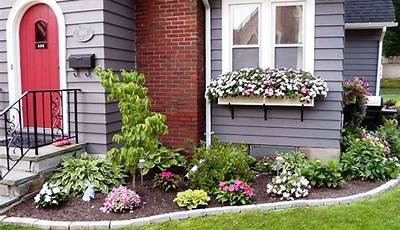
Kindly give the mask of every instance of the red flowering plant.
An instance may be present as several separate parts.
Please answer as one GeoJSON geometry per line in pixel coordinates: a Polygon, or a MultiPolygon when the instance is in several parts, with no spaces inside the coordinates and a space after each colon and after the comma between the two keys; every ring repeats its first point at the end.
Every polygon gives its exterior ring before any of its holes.
{"type": "Polygon", "coordinates": [[[356,127],[360,127],[361,124],[365,116],[366,112],[366,106],[368,101],[369,89],[368,83],[364,79],[356,76],[353,80],[345,80],[343,83],[343,102],[345,106],[345,121],[348,125],[356,127]]]}
{"type": "Polygon", "coordinates": [[[243,205],[251,203],[254,196],[254,192],[252,188],[250,186],[243,182],[239,180],[229,180],[231,181],[221,182],[220,183],[218,187],[214,192],[217,201],[223,204],[236,205],[243,205]]]}
{"type": "Polygon", "coordinates": [[[160,173],[155,175],[154,179],[154,183],[153,187],[157,187],[161,188],[166,191],[170,190],[171,189],[176,190],[179,185],[181,182],[181,178],[180,176],[175,174],[170,171],[164,171],[160,173]]]}

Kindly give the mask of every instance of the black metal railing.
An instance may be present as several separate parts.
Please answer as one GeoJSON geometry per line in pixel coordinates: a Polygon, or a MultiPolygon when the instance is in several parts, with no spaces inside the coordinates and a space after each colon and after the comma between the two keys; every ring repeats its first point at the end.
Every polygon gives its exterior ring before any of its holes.
{"type": "Polygon", "coordinates": [[[39,155],[39,148],[41,147],[59,142],[67,141],[68,144],[71,141],[79,142],[78,133],[78,126],[77,99],[79,89],[65,89],[63,90],[46,90],[28,91],[22,94],[19,98],[0,113],[0,119],[2,119],[3,125],[1,133],[4,135],[4,139],[0,141],[0,149],[5,149],[6,161],[3,160],[2,169],[0,175],[1,180],[19,163],[26,154],[33,151],[35,155],[39,155]]]}

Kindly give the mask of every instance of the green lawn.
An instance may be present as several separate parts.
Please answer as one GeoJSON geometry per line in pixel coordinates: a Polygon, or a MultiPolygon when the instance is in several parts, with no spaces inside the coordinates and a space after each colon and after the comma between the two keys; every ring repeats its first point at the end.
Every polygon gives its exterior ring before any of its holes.
{"type": "Polygon", "coordinates": [[[382,95],[393,94],[400,94],[400,80],[384,79],[386,80],[382,80],[381,85],[381,93],[382,95]]]}
{"type": "MultiPolygon", "coordinates": [[[[400,187],[395,190],[387,193],[379,197],[365,201],[346,206],[338,206],[326,208],[304,208],[268,213],[252,213],[229,215],[194,219],[178,222],[170,222],[165,224],[148,226],[140,228],[138,230],[167,230],[171,229],[178,230],[184,230],[189,229],[194,230],[199,229],[211,229],[215,230],[222,229],[284,229],[316,229],[320,230],[329,229],[349,230],[354,229],[360,229],[364,230],[373,229],[390,229],[400,229],[400,187]]],[[[1,230],[12,230],[21,228],[2,227],[1,230]]]]}

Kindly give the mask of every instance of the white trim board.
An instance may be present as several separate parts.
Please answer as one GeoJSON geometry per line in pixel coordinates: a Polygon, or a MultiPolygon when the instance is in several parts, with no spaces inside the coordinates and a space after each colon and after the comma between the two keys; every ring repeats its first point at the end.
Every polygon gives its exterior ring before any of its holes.
{"type": "Polygon", "coordinates": [[[385,27],[394,27],[398,26],[398,23],[396,22],[369,22],[367,23],[345,23],[345,29],[381,29],[385,27]]]}
{"type": "MultiPolygon", "coordinates": [[[[6,31],[7,45],[7,59],[8,79],[9,99],[9,103],[14,103],[22,93],[21,88],[20,54],[20,48],[19,33],[21,20],[28,9],[34,5],[42,3],[47,5],[52,9],[56,16],[58,24],[59,42],[59,67],[60,89],[67,89],[66,62],[66,25],[63,13],[58,3],[54,0],[17,0],[14,4],[8,16],[6,31]]],[[[65,109],[63,115],[64,119],[64,129],[68,127],[68,113],[65,109]]],[[[64,100],[63,107],[66,108],[68,102],[64,100]]]]}
{"type": "Polygon", "coordinates": [[[222,72],[224,73],[232,70],[232,51],[231,18],[231,14],[230,5],[250,4],[259,5],[259,66],[262,68],[270,68],[274,67],[274,53],[273,49],[275,45],[274,40],[274,33],[275,21],[273,12],[274,6],[291,5],[303,5],[303,11],[304,23],[303,38],[304,40],[302,45],[304,46],[303,61],[303,69],[312,73],[314,72],[315,38],[315,0],[272,0],[268,1],[258,0],[222,0],[222,72]]]}

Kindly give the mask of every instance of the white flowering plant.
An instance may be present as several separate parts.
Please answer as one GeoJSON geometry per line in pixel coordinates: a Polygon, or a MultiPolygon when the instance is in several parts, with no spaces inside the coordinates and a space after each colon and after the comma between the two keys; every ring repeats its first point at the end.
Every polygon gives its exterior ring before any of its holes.
{"type": "Polygon", "coordinates": [[[329,90],[327,84],[323,79],[314,76],[310,73],[305,71],[284,68],[276,69],[247,68],[226,73],[221,75],[216,79],[211,81],[207,88],[206,96],[211,100],[216,100],[219,98],[243,96],[261,96],[267,98],[277,98],[281,97],[294,98],[299,98],[300,102],[310,102],[315,98],[325,98],[327,95],[329,90]]]}
{"type": "Polygon", "coordinates": [[[34,201],[38,208],[50,208],[56,206],[57,206],[67,199],[68,195],[66,190],[65,189],[51,184],[45,183],[42,188],[40,192],[34,197],[34,201]]]}
{"type": "Polygon", "coordinates": [[[281,173],[277,176],[272,179],[272,183],[267,185],[267,193],[282,200],[292,200],[308,196],[309,190],[311,187],[309,181],[304,177],[296,173],[283,169],[281,173]]]}

